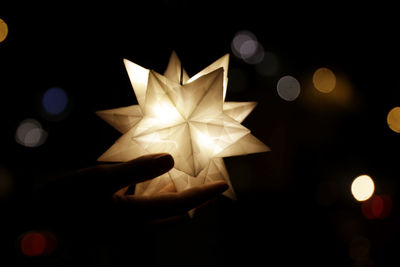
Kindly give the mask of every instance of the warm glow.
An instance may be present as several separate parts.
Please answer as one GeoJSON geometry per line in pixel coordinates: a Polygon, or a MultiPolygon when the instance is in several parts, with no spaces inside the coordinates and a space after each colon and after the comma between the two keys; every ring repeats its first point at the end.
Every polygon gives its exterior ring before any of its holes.
{"type": "Polygon", "coordinates": [[[142,67],[128,60],[124,59],[125,68],[126,68],[129,77],[132,85],[135,89],[134,92],[135,92],[138,103],[142,106],[144,105],[144,101],[145,95],[146,93],[149,70],[142,67]]]}
{"type": "MultiPolygon", "coordinates": [[[[138,105],[108,110],[98,111],[98,115],[113,126],[123,134],[99,159],[99,161],[128,161],[145,154],[167,152],[173,156],[175,163],[174,167],[171,171],[148,182],[141,183],[136,186],[135,193],[147,195],[159,191],[162,184],[173,182],[178,192],[194,186],[223,179],[230,185],[229,177],[222,159],[224,157],[269,151],[268,147],[251,134],[241,123],[256,106],[256,102],[224,102],[228,80],[228,73],[229,54],[225,55],[195,75],[190,78],[182,67],[180,61],[175,52],[173,52],[166,70],[163,75],[152,70],[148,70],[128,60],[124,60],[125,65],[135,93],[138,100],[138,105]]],[[[235,197],[232,187],[223,194],[231,198],[235,197]]]]}
{"type": "Polygon", "coordinates": [[[216,155],[222,151],[223,149],[218,144],[219,140],[220,142],[219,138],[213,138],[212,136],[205,133],[203,133],[199,131],[193,131],[192,134],[196,136],[196,139],[198,144],[200,148],[209,151],[207,152],[213,155],[216,155]]]}
{"type": "Polygon", "coordinates": [[[373,181],[371,177],[367,175],[361,175],[354,180],[351,186],[351,191],[355,199],[359,201],[364,201],[370,198],[374,192],[375,187],[373,181]]]}
{"type": "Polygon", "coordinates": [[[392,109],[391,109],[388,114],[387,117],[387,123],[391,130],[397,133],[400,133],[400,107],[396,107],[392,109]]]}
{"type": "Polygon", "coordinates": [[[204,148],[211,151],[215,145],[214,140],[209,136],[205,134],[203,134],[199,132],[196,133],[196,138],[198,141],[199,145],[201,145],[203,149],[204,148]]]}
{"type": "Polygon", "coordinates": [[[325,93],[329,93],[330,92],[335,88],[336,84],[336,76],[330,69],[323,67],[316,70],[313,76],[313,83],[316,89],[321,92],[325,93]]]}
{"type": "Polygon", "coordinates": [[[158,104],[151,107],[152,111],[151,110],[152,115],[150,115],[158,121],[154,123],[164,124],[167,125],[172,123],[175,122],[183,122],[183,118],[182,117],[177,110],[172,106],[162,102],[158,104]]]}
{"type": "Polygon", "coordinates": [[[316,108],[322,110],[326,110],[331,109],[336,112],[342,110],[355,110],[359,108],[361,99],[360,97],[357,97],[357,92],[348,76],[342,73],[335,73],[336,81],[335,89],[328,93],[321,93],[314,85],[312,77],[313,73],[311,73],[311,76],[303,86],[302,95],[303,104],[307,106],[307,108],[316,108]]]}
{"type": "Polygon", "coordinates": [[[8,34],[8,27],[5,21],[1,19],[0,20],[0,42],[3,42],[6,38],[8,34]]]}

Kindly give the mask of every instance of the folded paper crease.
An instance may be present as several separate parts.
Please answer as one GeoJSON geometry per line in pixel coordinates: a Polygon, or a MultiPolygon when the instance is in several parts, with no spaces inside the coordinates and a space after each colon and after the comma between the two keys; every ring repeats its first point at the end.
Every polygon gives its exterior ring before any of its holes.
{"type": "Polygon", "coordinates": [[[163,75],[151,70],[142,67],[124,58],[124,63],[136,97],[139,104],[119,108],[97,111],[97,115],[120,132],[122,136],[107,150],[98,159],[99,161],[120,162],[128,161],[146,154],[164,152],[169,153],[174,157],[175,165],[169,172],[153,179],[136,185],[135,194],[144,195],[156,194],[169,183],[173,183],[178,192],[195,186],[220,180],[228,182],[229,189],[223,194],[233,200],[236,196],[222,157],[228,157],[269,151],[268,147],[251,134],[250,130],[240,124],[256,106],[257,102],[225,102],[228,80],[229,53],[222,57],[195,75],[190,78],[182,66],[176,53],[172,52],[167,68],[163,75]]]}

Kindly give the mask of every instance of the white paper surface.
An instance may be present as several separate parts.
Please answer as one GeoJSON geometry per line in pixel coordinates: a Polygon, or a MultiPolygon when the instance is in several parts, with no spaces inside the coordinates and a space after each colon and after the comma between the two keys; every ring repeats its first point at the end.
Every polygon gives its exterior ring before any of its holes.
{"type": "Polygon", "coordinates": [[[229,188],[224,195],[235,200],[235,195],[222,157],[227,157],[269,151],[268,147],[250,133],[241,123],[256,106],[256,102],[224,102],[228,81],[228,74],[229,54],[225,55],[197,74],[190,78],[182,67],[178,56],[173,52],[164,75],[144,68],[128,60],[124,59],[125,66],[138,102],[138,105],[105,110],[96,112],[100,117],[123,134],[104,154],[99,157],[99,161],[119,162],[128,161],[143,155],[151,153],[169,153],[174,157],[175,165],[171,171],[154,179],[136,185],[135,194],[146,195],[155,194],[172,181],[178,192],[198,185],[224,179],[229,184],[229,188]]]}

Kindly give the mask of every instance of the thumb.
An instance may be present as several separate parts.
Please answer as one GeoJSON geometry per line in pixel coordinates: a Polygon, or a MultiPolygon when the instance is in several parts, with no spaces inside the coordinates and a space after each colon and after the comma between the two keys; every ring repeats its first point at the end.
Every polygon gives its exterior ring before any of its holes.
{"type": "Polygon", "coordinates": [[[169,171],[174,165],[173,157],[169,154],[165,153],[160,153],[158,154],[149,154],[127,162],[112,164],[104,164],[84,169],[78,171],[78,176],[86,178],[84,179],[102,191],[109,191],[111,194],[123,187],[133,184],[139,183],[159,176],[169,171]]]}

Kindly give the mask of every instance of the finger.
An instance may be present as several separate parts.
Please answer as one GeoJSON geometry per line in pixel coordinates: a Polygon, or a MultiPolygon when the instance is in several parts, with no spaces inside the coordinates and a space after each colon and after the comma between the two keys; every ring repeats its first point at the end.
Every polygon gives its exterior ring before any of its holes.
{"type": "Polygon", "coordinates": [[[224,181],[218,181],[216,182],[210,183],[188,189],[180,192],[177,198],[173,204],[184,206],[186,206],[185,209],[189,210],[216,197],[225,191],[229,188],[228,184],[224,181]]]}
{"type": "Polygon", "coordinates": [[[129,202],[147,215],[153,215],[157,217],[166,217],[184,214],[191,209],[196,207],[205,202],[216,197],[229,188],[228,183],[222,181],[206,184],[188,189],[177,193],[166,193],[150,196],[126,196],[125,201],[129,202]]]}
{"type": "Polygon", "coordinates": [[[127,162],[114,164],[104,164],[80,170],[78,173],[79,178],[85,180],[85,179],[97,189],[108,191],[112,193],[128,185],[137,183],[154,178],[163,174],[170,170],[174,165],[174,161],[171,155],[164,153],[158,154],[151,154],[143,156],[127,162]]]}

